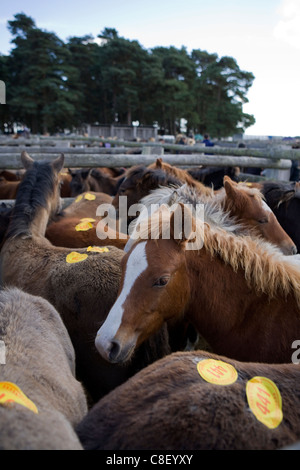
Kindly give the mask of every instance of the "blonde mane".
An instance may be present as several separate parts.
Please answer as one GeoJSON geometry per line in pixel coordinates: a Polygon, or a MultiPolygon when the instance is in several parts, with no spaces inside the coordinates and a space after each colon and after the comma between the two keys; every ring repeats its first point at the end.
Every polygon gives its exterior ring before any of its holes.
{"type": "MultiPolygon", "coordinates": [[[[274,298],[279,295],[286,297],[290,294],[294,296],[299,308],[300,308],[300,261],[298,256],[284,256],[278,248],[260,238],[253,238],[248,235],[239,235],[233,234],[204,223],[204,232],[201,226],[202,233],[196,234],[202,237],[203,247],[195,251],[200,252],[203,248],[213,257],[217,257],[230,266],[236,272],[240,269],[244,271],[245,278],[250,288],[254,288],[258,292],[267,294],[270,298],[274,298]]],[[[151,238],[155,232],[157,238],[162,238],[162,232],[170,218],[171,212],[167,206],[162,206],[148,219],[141,220],[139,234],[134,243],[151,238]]],[[[195,230],[199,230],[198,226],[194,223],[195,230]]]]}

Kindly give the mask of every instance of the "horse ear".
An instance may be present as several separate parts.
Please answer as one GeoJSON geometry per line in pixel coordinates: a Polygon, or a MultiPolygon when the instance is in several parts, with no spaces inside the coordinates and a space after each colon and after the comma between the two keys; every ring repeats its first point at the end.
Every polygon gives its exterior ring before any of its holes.
{"type": "MultiPolygon", "coordinates": [[[[89,169],[88,169],[81,171],[81,175],[84,180],[87,179],[90,174],[91,174],[92,170],[91,168],[89,169]]],[[[99,172],[97,176],[100,176],[99,172]]]]}
{"type": "Polygon", "coordinates": [[[162,158],[157,158],[156,161],[156,168],[162,168],[162,158]]]}
{"type": "Polygon", "coordinates": [[[55,159],[52,163],[53,167],[56,171],[58,174],[61,171],[64,165],[64,154],[61,154],[60,156],[55,159]]]}
{"type": "Polygon", "coordinates": [[[195,231],[195,222],[192,213],[189,208],[187,208],[183,203],[178,203],[176,209],[171,213],[170,222],[170,236],[178,245],[185,246],[186,242],[191,238],[191,236],[195,231]]]}
{"type": "Polygon", "coordinates": [[[26,170],[30,169],[33,165],[34,164],[34,160],[30,157],[26,151],[22,151],[21,156],[21,160],[23,165],[26,170]]]}
{"type": "Polygon", "coordinates": [[[225,190],[227,196],[231,198],[235,197],[237,192],[235,187],[236,185],[236,183],[231,180],[230,177],[226,176],[224,176],[223,183],[225,190]]]}

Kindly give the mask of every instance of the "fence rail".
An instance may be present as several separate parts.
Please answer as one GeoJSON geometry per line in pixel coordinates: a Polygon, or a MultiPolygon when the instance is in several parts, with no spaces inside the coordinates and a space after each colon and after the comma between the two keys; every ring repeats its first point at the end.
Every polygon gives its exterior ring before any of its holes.
{"type": "MultiPolygon", "coordinates": [[[[282,169],[289,169],[291,166],[291,160],[272,160],[267,158],[245,157],[214,155],[198,155],[192,154],[188,155],[184,154],[173,155],[165,154],[162,159],[167,163],[177,166],[195,167],[200,165],[215,166],[223,166],[256,167],[282,169]]],[[[124,167],[126,168],[137,165],[143,165],[147,166],[156,161],[157,157],[161,157],[161,154],[143,155],[134,155],[122,154],[118,155],[92,154],[68,154],[65,154],[65,167],[73,168],[106,167],[114,168],[117,167],[124,167]]],[[[19,154],[0,154],[0,169],[19,169],[23,168],[19,154]]],[[[61,154],[59,153],[37,153],[33,155],[34,160],[45,160],[45,156],[51,161],[61,154]]]]}
{"type": "Polygon", "coordinates": [[[108,167],[128,167],[141,164],[146,165],[153,163],[157,157],[163,156],[164,161],[173,165],[189,167],[202,165],[213,166],[229,166],[270,168],[285,170],[291,168],[291,160],[300,160],[300,149],[288,149],[275,146],[269,146],[264,149],[242,148],[231,148],[218,146],[206,147],[202,144],[190,146],[153,142],[142,143],[138,142],[128,142],[109,139],[81,137],[61,137],[53,138],[39,137],[28,139],[21,138],[17,139],[0,138],[0,169],[18,169],[22,168],[20,156],[22,150],[28,151],[36,160],[53,159],[64,152],[65,157],[65,166],[73,168],[82,167],[82,168],[103,166],[108,167]],[[111,148],[99,147],[100,143],[111,143],[111,148]]]}

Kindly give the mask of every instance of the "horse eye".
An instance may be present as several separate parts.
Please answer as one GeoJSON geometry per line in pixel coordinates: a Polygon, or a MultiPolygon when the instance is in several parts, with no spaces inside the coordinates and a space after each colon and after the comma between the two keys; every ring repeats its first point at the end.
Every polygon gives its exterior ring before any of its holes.
{"type": "Polygon", "coordinates": [[[164,276],[160,278],[154,283],[154,285],[152,286],[159,287],[163,287],[168,283],[169,279],[169,277],[168,276],[164,276]]]}
{"type": "Polygon", "coordinates": [[[263,218],[263,219],[258,220],[259,224],[263,224],[268,223],[268,219],[267,218],[263,218]]]}

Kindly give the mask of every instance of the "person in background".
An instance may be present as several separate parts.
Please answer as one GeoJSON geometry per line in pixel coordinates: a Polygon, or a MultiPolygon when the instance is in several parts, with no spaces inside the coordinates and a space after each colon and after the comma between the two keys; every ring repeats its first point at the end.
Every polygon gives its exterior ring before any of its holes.
{"type": "Polygon", "coordinates": [[[214,146],[214,143],[212,142],[211,141],[208,134],[204,134],[204,138],[202,142],[206,145],[204,146],[210,147],[214,146]]]}

